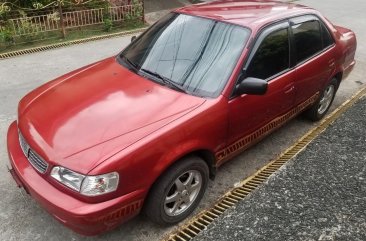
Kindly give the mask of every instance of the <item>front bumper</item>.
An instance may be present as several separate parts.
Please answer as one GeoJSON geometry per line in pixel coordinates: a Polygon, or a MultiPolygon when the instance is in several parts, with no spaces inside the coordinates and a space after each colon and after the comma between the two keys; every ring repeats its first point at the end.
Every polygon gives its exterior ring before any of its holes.
{"type": "Polygon", "coordinates": [[[139,213],[143,202],[144,192],[139,190],[114,199],[99,203],[86,203],[81,201],[62,192],[45,180],[31,165],[26,158],[21,150],[19,143],[16,122],[13,122],[9,128],[7,138],[7,145],[10,162],[9,172],[11,173],[18,186],[23,188],[35,199],[54,217],[63,224],[78,233],[85,235],[96,235],[111,229],[126,221],[139,213]]]}

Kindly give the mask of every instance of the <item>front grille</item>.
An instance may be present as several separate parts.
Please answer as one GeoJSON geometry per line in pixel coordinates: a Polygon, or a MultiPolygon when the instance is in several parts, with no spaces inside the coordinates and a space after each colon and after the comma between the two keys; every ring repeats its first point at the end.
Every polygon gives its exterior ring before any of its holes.
{"type": "Polygon", "coordinates": [[[41,158],[36,152],[31,149],[29,145],[24,138],[20,132],[19,133],[19,140],[20,146],[24,154],[27,158],[30,163],[35,169],[41,173],[45,173],[46,172],[48,167],[48,163],[41,158]]]}

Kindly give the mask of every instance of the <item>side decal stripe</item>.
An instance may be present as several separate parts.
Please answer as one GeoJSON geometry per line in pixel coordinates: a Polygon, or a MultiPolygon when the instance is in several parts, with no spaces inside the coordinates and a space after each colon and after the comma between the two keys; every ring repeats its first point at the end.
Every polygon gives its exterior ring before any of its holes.
{"type": "Polygon", "coordinates": [[[216,153],[216,157],[218,164],[225,160],[244,150],[250,146],[253,142],[260,139],[269,134],[281,126],[301,112],[316,101],[319,96],[319,92],[318,92],[288,112],[283,115],[276,118],[264,126],[260,128],[254,132],[240,139],[234,143],[230,145],[224,149],[216,153]]]}

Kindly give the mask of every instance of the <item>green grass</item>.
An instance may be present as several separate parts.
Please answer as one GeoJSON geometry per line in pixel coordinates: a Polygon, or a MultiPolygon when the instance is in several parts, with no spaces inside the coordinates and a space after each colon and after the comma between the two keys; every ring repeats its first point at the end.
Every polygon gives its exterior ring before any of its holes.
{"type": "Polygon", "coordinates": [[[124,22],[114,22],[112,28],[107,32],[104,25],[99,25],[89,26],[81,28],[68,29],[66,33],[66,37],[62,39],[61,32],[58,31],[56,32],[41,33],[35,36],[22,37],[18,37],[15,39],[15,43],[9,45],[5,43],[0,41],[0,53],[4,53],[19,50],[42,46],[51,44],[60,43],[80,39],[96,36],[114,33],[131,30],[148,26],[141,21],[126,21],[124,22]]]}

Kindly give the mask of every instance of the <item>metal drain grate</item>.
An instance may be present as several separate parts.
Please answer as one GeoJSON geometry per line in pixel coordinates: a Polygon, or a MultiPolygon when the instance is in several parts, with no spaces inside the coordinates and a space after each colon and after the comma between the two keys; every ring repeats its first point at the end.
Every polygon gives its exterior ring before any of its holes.
{"type": "Polygon", "coordinates": [[[191,240],[199,234],[203,230],[228,209],[235,205],[239,201],[244,199],[249,194],[268,179],[268,178],[288,161],[298,154],[316,137],[321,133],[334,121],[360,98],[366,94],[366,87],[359,91],[335,110],[318,125],[309,131],[292,146],[285,151],[277,158],[243,181],[236,187],[224,194],[214,206],[208,209],[203,211],[184,224],[177,230],[173,231],[167,238],[163,240],[170,241],[187,241],[191,240]]]}
{"type": "Polygon", "coordinates": [[[10,52],[6,53],[0,54],[0,60],[3,59],[19,56],[28,54],[35,53],[58,48],[65,47],[73,45],[78,44],[94,41],[103,39],[107,39],[115,37],[119,37],[131,34],[133,34],[141,32],[147,29],[148,28],[139,28],[139,29],[110,34],[98,36],[87,38],[76,40],[60,43],[54,44],[38,47],[27,49],[10,52]]]}

